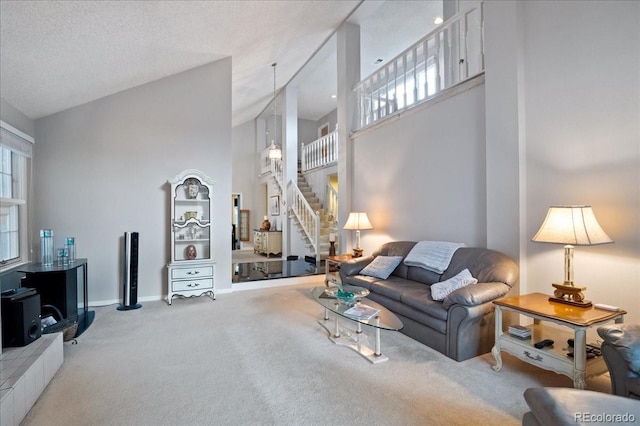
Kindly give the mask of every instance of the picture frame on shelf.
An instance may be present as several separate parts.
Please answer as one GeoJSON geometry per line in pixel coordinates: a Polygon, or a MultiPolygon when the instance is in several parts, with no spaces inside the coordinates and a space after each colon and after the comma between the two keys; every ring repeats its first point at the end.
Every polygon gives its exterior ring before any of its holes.
{"type": "Polygon", "coordinates": [[[275,195],[270,197],[270,214],[273,216],[279,216],[280,214],[280,204],[279,195],[275,195]]]}
{"type": "Polygon", "coordinates": [[[186,191],[186,195],[187,199],[196,199],[198,196],[199,191],[200,193],[200,182],[195,178],[188,178],[184,183],[186,191]]]}

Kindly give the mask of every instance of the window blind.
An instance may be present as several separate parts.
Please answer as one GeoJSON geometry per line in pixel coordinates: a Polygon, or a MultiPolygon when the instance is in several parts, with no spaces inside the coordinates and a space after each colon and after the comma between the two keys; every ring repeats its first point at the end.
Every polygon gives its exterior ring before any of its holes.
{"type": "Polygon", "coordinates": [[[31,158],[33,154],[33,141],[26,133],[24,138],[17,133],[22,133],[22,132],[3,122],[0,122],[0,145],[18,154],[31,158]]]}

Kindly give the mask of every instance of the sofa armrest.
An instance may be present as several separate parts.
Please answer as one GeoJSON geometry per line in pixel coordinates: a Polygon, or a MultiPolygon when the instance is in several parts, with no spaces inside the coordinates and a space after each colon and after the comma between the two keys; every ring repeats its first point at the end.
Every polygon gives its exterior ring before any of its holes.
{"type": "Polygon", "coordinates": [[[473,285],[469,285],[456,290],[449,294],[443,301],[443,305],[447,308],[455,304],[458,304],[466,306],[475,306],[495,300],[507,294],[510,289],[509,286],[501,282],[492,282],[488,283],[478,283],[473,285]]]}
{"type": "Polygon", "coordinates": [[[583,390],[567,388],[529,388],[524,391],[524,398],[532,413],[540,424],[547,426],[571,426],[588,423],[613,424],[633,423],[640,415],[640,404],[634,399],[588,390],[583,390]],[[601,412],[614,419],[618,418],[621,420],[607,421],[597,420],[601,412]]]}
{"type": "Polygon", "coordinates": [[[364,267],[373,261],[374,256],[367,256],[340,263],[340,275],[343,280],[347,276],[357,275],[364,267]]]}

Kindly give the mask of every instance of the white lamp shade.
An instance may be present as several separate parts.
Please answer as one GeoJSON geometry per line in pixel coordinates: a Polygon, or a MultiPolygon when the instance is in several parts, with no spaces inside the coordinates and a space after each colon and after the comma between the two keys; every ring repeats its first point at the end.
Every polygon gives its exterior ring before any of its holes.
{"type": "Polygon", "coordinates": [[[580,205],[578,206],[551,206],[542,225],[531,241],[574,245],[593,245],[610,243],[614,242],[603,230],[596,219],[591,206],[580,205]]]}
{"type": "Polygon", "coordinates": [[[351,212],[346,223],[343,228],[347,230],[353,230],[374,229],[370,222],[365,212],[351,212]]]}
{"type": "Polygon", "coordinates": [[[279,146],[272,142],[272,143],[269,150],[269,159],[272,160],[281,160],[282,158],[282,151],[279,146]]]}

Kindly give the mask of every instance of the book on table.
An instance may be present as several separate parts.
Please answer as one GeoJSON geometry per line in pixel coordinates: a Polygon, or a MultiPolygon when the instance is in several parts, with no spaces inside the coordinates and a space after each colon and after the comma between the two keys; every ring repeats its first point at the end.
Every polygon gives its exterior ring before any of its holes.
{"type": "Polygon", "coordinates": [[[515,337],[522,339],[527,339],[531,337],[531,331],[529,328],[519,325],[510,325],[508,329],[509,334],[515,337]]]}
{"type": "Polygon", "coordinates": [[[376,315],[380,312],[380,310],[361,303],[355,305],[344,312],[344,315],[354,319],[361,320],[366,320],[370,319],[376,315]]]}

